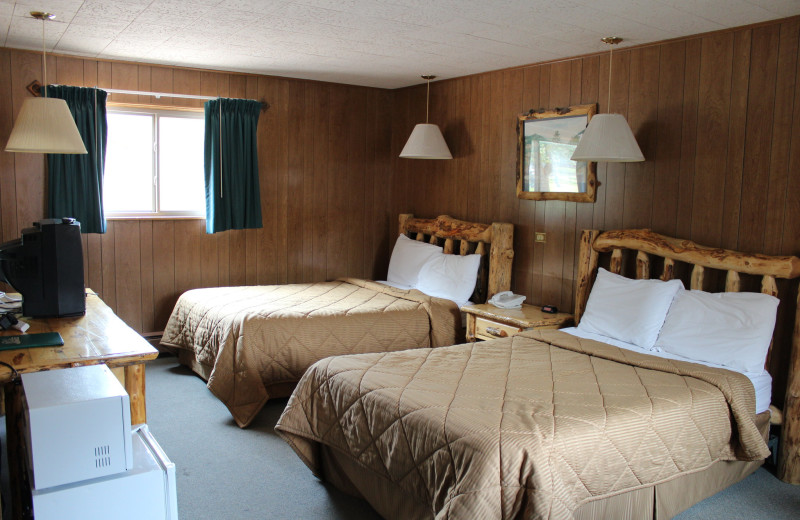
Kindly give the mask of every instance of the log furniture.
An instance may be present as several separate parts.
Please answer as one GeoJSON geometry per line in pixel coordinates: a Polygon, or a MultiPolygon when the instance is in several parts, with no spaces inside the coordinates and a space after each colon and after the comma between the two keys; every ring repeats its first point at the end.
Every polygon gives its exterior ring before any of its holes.
{"type": "Polygon", "coordinates": [[[502,309],[489,304],[461,306],[461,311],[466,313],[467,322],[466,339],[470,342],[481,340],[490,340],[512,336],[525,330],[557,329],[569,325],[573,320],[573,315],[566,313],[551,314],[542,312],[541,307],[524,304],[518,309],[502,309]]]}
{"type": "MultiPolygon", "coordinates": [[[[31,325],[27,333],[59,332],[64,340],[64,346],[28,348],[0,351],[0,360],[14,367],[18,374],[105,363],[123,384],[130,397],[131,417],[132,424],[146,423],[145,378],[145,362],[156,358],[159,352],[119,318],[91,289],[87,289],[85,316],[26,320],[31,325]]],[[[26,500],[27,480],[23,465],[25,447],[21,441],[20,423],[23,419],[21,386],[14,381],[14,374],[8,367],[0,365],[0,383],[4,384],[5,396],[8,464],[11,476],[13,518],[26,517],[25,511],[30,507],[30,494],[26,500]]],[[[0,331],[0,336],[9,336],[21,334],[15,330],[0,331]]]]}
{"type": "MultiPolygon", "coordinates": [[[[275,428],[317,476],[356,496],[362,496],[386,518],[480,515],[500,512],[507,518],[539,516],[589,518],[669,518],[755,472],[765,460],[771,413],[756,410],[752,382],[742,374],[685,361],[668,359],[639,350],[621,348],[562,332],[537,330],[502,339],[435,349],[331,357],[317,363],[305,373],[275,428]],[[609,447],[600,446],[619,434],[609,447]],[[622,469],[611,462],[623,460],[622,469]]],[[[720,277],[713,270],[731,271],[723,285],[729,290],[749,290],[760,276],[758,291],[776,294],[775,278],[800,277],[800,258],[770,257],[709,248],[642,230],[606,232],[588,231],[582,233],[576,294],[576,323],[584,311],[599,266],[630,277],[679,279],[689,288],[704,289],[720,277]]],[[[780,475],[789,482],[796,469],[796,445],[785,432],[780,475]]],[[[796,423],[797,370],[791,372],[783,432],[796,423]]],[[[783,297],[795,297],[780,284],[783,297]]],[[[797,332],[793,362],[797,365],[797,332]]]]}
{"type": "MultiPolygon", "coordinates": [[[[13,366],[18,373],[32,372],[104,363],[109,366],[124,386],[130,397],[131,415],[132,424],[146,423],[145,386],[145,375],[144,362],[157,358],[158,351],[119,318],[92,290],[88,288],[86,299],[86,312],[83,316],[64,318],[32,319],[26,320],[31,325],[27,333],[59,332],[64,340],[64,346],[29,348],[0,351],[0,360],[13,366]]],[[[12,381],[12,373],[6,366],[0,366],[0,384],[7,384],[12,381]]],[[[11,336],[21,334],[15,330],[0,331],[0,336],[11,336]]]]}
{"type": "MultiPolygon", "coordinates": [[[[619,348],[556,331],[534,331],[503,339],[438,349],[327,358],[307,371],[275,428],[317,476],[352,494],[366,498],[386,518],[454,516],[488,505],[487,513],[502,511],[504,517],[541,516],[589,518],[669,518],[746,477],[760,467],[768,453],[766,444],[771,414],[733,397],[751,398],[752,383],[731,371],[619,348]],[[612,460],[625,459],[623,470],[612,469],[612,460]],[[600,446],[618,432],[621,436],[605,449],[600,446]],[[709,388],[711,382],[728,382],[709,388]]],[[[717,278],[728,291],[754,290],[776,295],[776,278],[799,278],[800,258],[772,257],[708,248],[641,229],[609,232],[587,231],[582,234],[576,292],[576,323],[583,313],[600,264],[618,274],[646,278],[678,279],[692,289],[708,289],[717,278]]],[[[794,346],[783,428],[780,476],[790,483],[796,473],[797,391],[798,336],[795,322],[794,346]]],[[[796,288],[787,292],[780,283],[782,294],[792,305],[796,288]]]]}
{"type": "Polygon", "coordinates": [[[475,291],[472,301],[483,303],[499,292],[509,290],[512,270],[513,252],[513,225],[508,223],[500,223],[484,224],[461,221],[445,215],[432,219],[424,219],[414,218],[412,214],[400,214],[399,219],[399,232],[419,241],[426,241],[432,244],[441,245],[445,254],[480,254],[482,259],[475,291]]]}
{"type": "MultiPolygon", "coordinates": [[[[800,258],[793,256],[773,256],[745,253],[702,246],[690,241],[663,236],[646,229],[601,232],[596,230],[585,230],[580,239],[579,267],[575,301],[575,323],[579,322],[584,311],[598,266],[600,253],[610,253],[609,271],[620,274],[624,263],[623,250],[635,251],[635,278],[659,278],[666,281],[676,278],[677,263],[690,266],[689,289],[705,290],[708,283],[707,269],[725,272],[724,291],[737,293],[742,287],[742,274],[760,277],[760,292],[778,297],[776,278],[793,279],[800,277],[800,258]],[[660,272],[655,272],[656,261],[661,264],[660,272]]],[[[784,408],[780,410],[773,406],[771,420],[772,424],[781,424],[781,439],[778,460],[778,477],[787,483],[800,484],[800,293],[798,296],[793,328],[791,353],[784,408]]],[[[766,367],[770,371],[770,357],[768,353],[766,367]]],[[[793,284],[798,294],[797,284],[793,284]]]]}

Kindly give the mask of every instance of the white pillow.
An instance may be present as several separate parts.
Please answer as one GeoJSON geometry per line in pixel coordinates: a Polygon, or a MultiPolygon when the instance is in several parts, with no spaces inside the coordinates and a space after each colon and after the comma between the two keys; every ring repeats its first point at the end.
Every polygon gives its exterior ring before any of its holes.
{"type": "Polygon", "coordinates": [[[599,334],[639,346],[645,349],[651,349],[655,343],[672,301],[677,292],[683,290],[682,281],[674,280],[666,282],[659,280],[634,280],[612,273],[600,267],[595,282],[588,299],[586,309],[577,328],[584,332],[599,334]]]}
{"type": "Polygon", "coordinates": [[[774,328],[779,300],[771,295],[756,293],[710,293],[692,290],[677,295],[670,309],[655,346],[667,352],[691,359],[722,365],[739,371],[762,372],[774,328]]]}
{"type": "Polygon", "coordinates": [[[441,247],[435,245],[420,241],[413,240],[404,235],[400,235],[394,247],[390,260],[387,277],[387,281],[394,283],[412,287],[416,286],[420,270],[427,261],[434,256],[443,254],[441,247]]]}
{"type": "Polygon", "coordinates": [[[422,267],[416,288],[428,295],[457,302],[464,302],[468,301],[475,288],[481,255],[473,254],[463,256],[452,254],[442,254],[433,257],[422,267]]]}

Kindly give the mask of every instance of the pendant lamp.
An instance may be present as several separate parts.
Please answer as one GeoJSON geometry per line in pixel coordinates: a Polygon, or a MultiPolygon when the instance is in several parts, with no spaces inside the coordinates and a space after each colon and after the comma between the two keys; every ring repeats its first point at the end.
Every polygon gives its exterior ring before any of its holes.
{"type": "MultiPolygon", "coordinates": [[[[589,122],[571,158],[573,161],[598,162],[639,162],[645,159],[628,124],[623,115],[608,113],[594,115],[589,122]]],[[[606,37],[601,40],[611,46],[609,65],[608,107],[610,111],[611,93],[611,76],[613,56],[613,46],[621,42],[623,38],[615,37],[606,37]]]]}
{"type": "Polygon", "coordinates": [[[10,152],[37,153],[79,154],[88,153],[65,99],[47,98],[45,31],[45,21],[53,19],[54,14],[39,12],[30,12],[31,16],[42,21],[43,65],[43,97],[28,98],[24,101],[8,140],[5,151],[10,152]]]}
{"type": "Polygon", "coordinates": [[[426,116],[426,124],[417,124],[413,130],[406,144],[400,154],[400,158],[421,159],[452,159],[452,156],[440,130],[436,124],[428,124],[430,85],[430,81],[436,77],[432,75],[425,75],[420,76],[427,81],[426,116]]]}

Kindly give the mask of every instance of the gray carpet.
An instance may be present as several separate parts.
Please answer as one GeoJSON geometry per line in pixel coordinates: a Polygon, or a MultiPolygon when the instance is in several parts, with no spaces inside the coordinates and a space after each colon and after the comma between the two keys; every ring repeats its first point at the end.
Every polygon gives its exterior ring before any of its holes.
{"type": "Polygon", "coordinates": [[[232,419],[226,407],[207,390],[205,382],[186,368],[178,365],[174,357],[163,357],[147,364],[146,387],[148,426],[156,439],[176,466],[179,516],[182,520],[221,519],[376,519],[380,518],[366,502],[343,493],[317,479],[284,441],[275,434],[274,427],[286,403],[286,399],[271,400],[248,428],[240,429],[232,419]]]}
{"type": "MultiPolygon", "coordinates": [[[[147,367],[147,410],[149,428],[177,468],[179,517],[184,520],[223,519],[375,519],[380,518],[366,502],[347,495],[316,479],[285,442],[274,433],[273,428],[286,403],[286,399],[270,401],[250,427],[243,430],[236,426],[226,408],[207,390],[203,381],[186,368],[179,366],[174,357],[164,357],[149,363],[147,367]]],[[[763,467],[740,483],[704,501],[678,516],[680,520],[701,519],[797,519],[800,515],[800,487],[782,483],[763,467]]],[[[4,442],[4,427],[0,420],[0,438],[4,442]]],[[[3,496],[8,496],[6,482],[3,496]]]]}

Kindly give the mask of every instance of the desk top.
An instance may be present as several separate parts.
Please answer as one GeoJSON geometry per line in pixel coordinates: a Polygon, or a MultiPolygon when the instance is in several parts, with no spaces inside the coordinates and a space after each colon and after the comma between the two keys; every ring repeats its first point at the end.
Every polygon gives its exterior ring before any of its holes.
{"type": "MultiPolygon", "coordinates": [[[[123,366],[138,363],[157,358],[158,352],[146,340],[127,325],[91,290],[87,290],[86,311],[85,316],[62,318],[24,319],[31,325],[27,333],[59,332],[65,341],[63,346],[28,348],[0,351],[0,360],[13,366],[21,373],[104,363],[112,367],[123,366]]],[[[10,381],[12,373],[7,367],[0,365],[0,384],[10,381]]],[[[20,335],[19,331],[13,329],[0,332],[0,336],[20,335]]]]}

